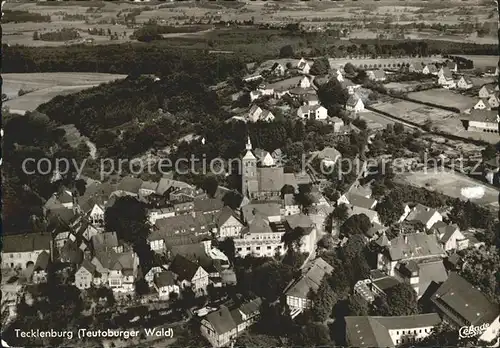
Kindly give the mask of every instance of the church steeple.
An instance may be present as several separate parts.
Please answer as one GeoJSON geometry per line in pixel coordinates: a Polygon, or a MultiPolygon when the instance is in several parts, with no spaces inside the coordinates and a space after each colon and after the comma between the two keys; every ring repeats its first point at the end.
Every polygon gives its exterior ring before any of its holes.
{"type": "Polygon", "coordinates": [[[252,150],[252,146],[251,141],[249,135],[247,137],[246,149],[247,151],[252,150]]]}

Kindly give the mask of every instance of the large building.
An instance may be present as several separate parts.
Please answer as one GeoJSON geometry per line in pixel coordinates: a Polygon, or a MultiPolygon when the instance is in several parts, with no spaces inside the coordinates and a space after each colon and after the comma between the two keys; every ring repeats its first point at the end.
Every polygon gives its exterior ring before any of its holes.
{"type": "Polygon", "coordinates": [[[400,235],[391,240],[387,240],[383,243],[379,243],[383,248],[382,252],[378,254],[378,269],[386,272],[388,275],[395,276],[396,268],[397,264],[407,262],[411,260],[418,263],[428,260],[434,260],[446,257],[447,254],[439,244],[436,236],[432,234],[429,235],[425,233],[410,233],[412,234],[400,235]]]}
{"type": "Polygon", "coordinates": [[[252,144],[249,137],[246,146],[246,152],[242,159],[241,171],[242,179],[242,194],[250,199],[279,199],[281,194],[281,189],[286,185],[297,187],[298,184],[302,183],[299,177],[292,173],[284,173],[284,168],[275,166],[258,166],[258,159],[252,151],[252,144]]]}
{"type": "Polygon", "coordinates": [[[486,330],[480,333],[479,339],[484,341],[489,342],[498,337],[500,330],[500,323],[499,319],[500,311],[498,304],[493,303],[483,294],[471,284],[458,274],[454,272],[449,275],[448,280],[443,283],[431,297],[431,300],[436,310],[441,316],[444,321],[457,328],[469,326],[479,327],[483,325],[488,326],[486,330]]]}
{"type": "Polygon", "coordinates": [[[286,302],[289,307],[291,312],[290,314],[292,318],[303,312],[306,309],[311,307],[312,303],[309,295],[311,291],[313,292],[318,290],[321,282],[326,275],[332,273],[333,267],[321,258],[318,258],[312,262],[311,266],[305,270],[303,274],[289,285],[285,291],[286,302]]]}
{"type": "Polygon", "coordinates": [[[476,110],[474,109],[470,111],[470,114],[464,114],[460,117],[464,123],[466,130],[472,131],[492,133],[499,133],[499,118],[497,110],[476,110]]]}
{"type": "Polygon", "coordinates": [[[401,344],[420,341],[431,334],[433,328],[441,322],[440,316],[434,313],[424,314],[408,316],[395,316],[391,317],[373,316],[349,316],[345,317],[346,325],[346,338],[348,346],[359,347],[395,347],[401,344]]]}
{"type": "Polygon", "coordinates": [[[2,264],[2,268],[15,268],[24,269],[31,265],[35,264],[40,254],[44,251],[50,255],[52,255],[52,240],[50,234],[41,234],[31,233],[33,234],[19,235],[7,235],[3,237],[2,264]]]}

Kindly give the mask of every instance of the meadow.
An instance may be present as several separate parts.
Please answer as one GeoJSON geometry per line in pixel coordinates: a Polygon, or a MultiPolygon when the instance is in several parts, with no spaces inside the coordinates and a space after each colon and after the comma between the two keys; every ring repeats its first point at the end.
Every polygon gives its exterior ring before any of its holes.
{"type": "Polygon", "coordinates": [[[82,90],[94,87],[98,85],[116,80],[125,78],[127,75],[96,73],[31,73],[27,74],[19,73],[8,73],[2,74],[3,82],[2,91],[10,99],[3,104],[7,106],[13,111],[21,112],[22,113],[36,109],[39,105],[44,103],[59,95],[65,95],[78,92],[82,90]],[[30,92],[21,96],[17,96],[20,89],[30,92]]]}
{"type": "Polygon", "coordinates": [[[447,107],[452,107],[457,108],[462,111],[471,108],[477,101],[476,99],[465,95],[462,95],[456,92],[444,89],[433,89],[429,90],[409,93],[408,96],[410,98],[419,101],[426,102],[447,107]]]}

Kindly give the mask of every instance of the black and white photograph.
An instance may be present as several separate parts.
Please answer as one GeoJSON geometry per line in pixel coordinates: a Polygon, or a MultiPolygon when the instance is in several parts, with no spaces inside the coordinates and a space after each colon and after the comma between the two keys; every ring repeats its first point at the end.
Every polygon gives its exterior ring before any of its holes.
{"type": "Polygon", "coordinates": [[[342,347],[373,348],[500,347],[500,179],[499,2],[495,0],[1,0],[2,49],[1,174],[1,347],[108,348],[327,348],[342,347]]]}

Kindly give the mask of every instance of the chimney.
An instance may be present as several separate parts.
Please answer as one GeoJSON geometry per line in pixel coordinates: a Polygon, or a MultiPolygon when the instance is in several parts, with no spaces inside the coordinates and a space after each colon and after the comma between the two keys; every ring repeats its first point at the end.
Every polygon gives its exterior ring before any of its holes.
{"type": "Polygon", "coordinates": [[[408,236],[406,235],[404,235],[404,243],[407,244],[408,242],[408,236]]]}

